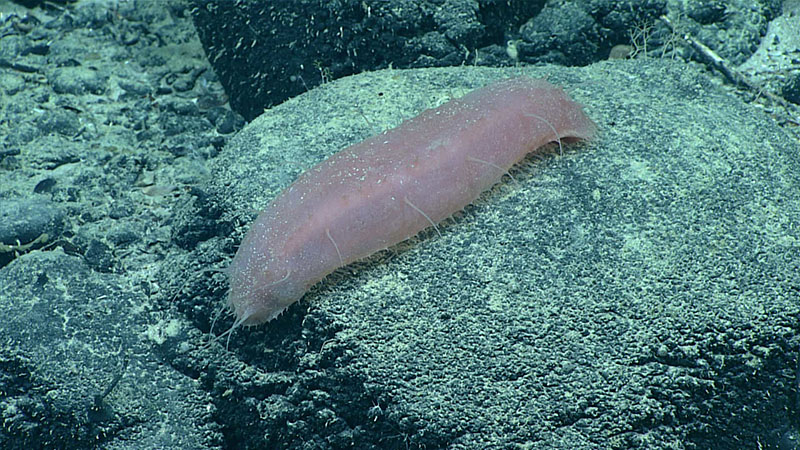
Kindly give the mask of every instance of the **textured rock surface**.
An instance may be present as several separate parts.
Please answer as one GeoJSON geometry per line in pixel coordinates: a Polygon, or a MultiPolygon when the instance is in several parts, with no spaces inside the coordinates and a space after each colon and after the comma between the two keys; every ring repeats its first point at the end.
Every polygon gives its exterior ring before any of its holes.
{"type": "MultiPolygon", "coordinates": [[[[678,441],[705,448],[760,439],[775,443],[793,427],[800,251],[796,228],[800,210],[797,141],[758,109],[725,92],[703,74],[679,63],[636,60],[596,64],[583,69],[536,68],[523,72],[566,86],[600,127],[600,138],[588,148],[530,163],[512,173],[518,182],[499,186],[445,226],[441,239],[433,232],[326,279],[286,315],[265,326],[238,332],[230,342],[236,356],[264,377],[278,369],[292,374],[293,383],[271,382],[230,402],[238,424],[249,414],[236,404],[252,404],[257,411],[272,411],[276,401],[297,428],[284,429],[297,437],[328,424],[333,435],[359,440],[366,429],[398,430],[393,442],[430,447],[501,448],[522,444],[553,448],[667,448],[678,441]],[[313,415],[299,394],[317,406],[313,415]]],[[[301,170],[346,145],[452,96],[520,70],[458,68],[369,73],[341,80],[270,110],[238,134],[214,163],[209,191],[228,220],[244,224],[301,170]]],[[[283,430],[282,420],[271,417],[268,426],[283,430]]],[[[217,383],[238,385],[234,377],[217,383]]]]}

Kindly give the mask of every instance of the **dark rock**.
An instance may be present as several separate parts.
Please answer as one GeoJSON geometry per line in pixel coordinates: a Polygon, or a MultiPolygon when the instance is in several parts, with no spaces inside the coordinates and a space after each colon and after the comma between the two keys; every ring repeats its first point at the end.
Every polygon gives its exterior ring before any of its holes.
{"type": "Polygon", "coordinates": [[[49,237],[42,244],[51,241],[59,236],[62,230],[65,215],[63,210],[57,205],[42,197],[37,196],[21,199],[0,199],[0,244],[11,245],[27,244],[44,235],[49,237]]]}

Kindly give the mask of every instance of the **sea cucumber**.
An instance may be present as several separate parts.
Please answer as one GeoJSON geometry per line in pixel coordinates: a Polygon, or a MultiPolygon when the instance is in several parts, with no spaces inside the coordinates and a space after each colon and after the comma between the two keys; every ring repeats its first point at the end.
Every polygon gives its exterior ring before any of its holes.
{"type": "Polygon", "coordinates": [[[409,238],[430,226],[439,230],[436,224],[462,209],[495,183],[528,153],[548,143],[592,138],[597,130],[594,123],[564,90],[544,80],[519,77],[496,82],[422,113],[396,127],[341,150],[302,174],[261,212],[249,229],[229,267],[230,288],[227,303],[237,316],[234,327],[271,321],[303,295],[310,287],[338,268],[409,238]]]}

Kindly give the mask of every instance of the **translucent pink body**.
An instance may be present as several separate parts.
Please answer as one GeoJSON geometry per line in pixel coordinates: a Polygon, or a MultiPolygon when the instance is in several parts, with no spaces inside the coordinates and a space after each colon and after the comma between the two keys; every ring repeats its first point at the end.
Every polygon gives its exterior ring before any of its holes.
{"type": "Polygon", "coordinates": [[[545,144],[566,138],[591,139],[597,128],[583,111],[562,89],[542,80],[523,77],[497,82],[424,112],[392,129],[344,149],[305,172],[291,185],[279,194],[255,220],[231,263],[229,303],[241,324],[249,325],[271,320],[300,298],[312,286],[337,268],[400,242],[445,219],[472,202],[501,178],[511,166],[545,144]]]}

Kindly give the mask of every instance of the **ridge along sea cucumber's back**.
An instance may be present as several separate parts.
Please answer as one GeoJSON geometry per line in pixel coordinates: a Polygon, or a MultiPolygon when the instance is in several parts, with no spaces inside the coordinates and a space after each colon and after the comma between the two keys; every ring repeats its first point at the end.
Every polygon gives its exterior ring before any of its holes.
{"type": "Polygon", "coordinates": [[[236,253],[229,270],[230,281],[229,304],[237,316],[236,326],[256,324],[271,320],[300,298],[309,288],[335,269],[402,241],[443,220],[472,202],[526,155],[546,144],[565,139],[592,139],[597,127],[566,92],[544,80],[521,77],[501,81],[476,90],[405,121],[397,127],[343,149],[305,172],[291,185],[279,194],[255,220],[236,253]]]}

